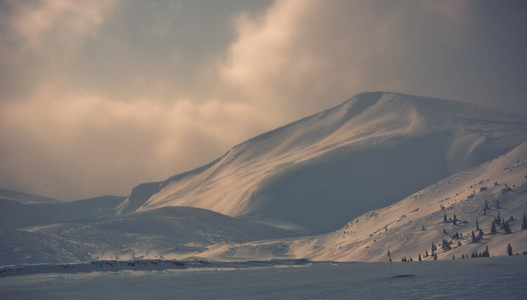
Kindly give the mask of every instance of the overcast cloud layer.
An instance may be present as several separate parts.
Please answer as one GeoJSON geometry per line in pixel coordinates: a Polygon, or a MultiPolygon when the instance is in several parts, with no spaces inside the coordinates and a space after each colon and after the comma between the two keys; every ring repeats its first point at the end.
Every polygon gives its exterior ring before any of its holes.
{"type": "Polygon", "coordinates": [[[396,0],[374,1],[190,1],[58,1],[2,1],[0,7],[0,187],[65,199],[76,199],[106,194],[128,194],[133,186],[141,182],[157,180],[197,167],[221,155],[231,147],[255,135],[340,103],[358,93],[375,90],[392,91],[471,102],[511,111],[527,112],[527,5],[522,1],[400,1],[396,0]]]}

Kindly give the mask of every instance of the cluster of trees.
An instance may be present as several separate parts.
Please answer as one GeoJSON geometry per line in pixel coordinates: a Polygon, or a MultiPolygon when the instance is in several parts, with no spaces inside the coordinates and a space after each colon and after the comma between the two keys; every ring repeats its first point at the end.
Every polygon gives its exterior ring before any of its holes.
{"type": "Polygon", "coordinates": [[[486,248],[484,252],[480,252],[478,253],[475,249],[474,251],[471,255],[471,258],[486,257],[490,257],[490,255],[489,250],[487,245],[486,248]]]}
{"type": "Polygon", "coordinates": [[[457,225],[458,221],[456,214],[454,212],[453,218],[447,218],[447,216],[445,212],[443,219],[443,223],[447,223],[451,222],[454,224],[452,225],[457,225]]]}
{"type": "MultiPolygon", "coordinates": [[[[498,226],[502,228],[504,233],[508,234],[512,233],[511,225],[510,223],[516,220],[511,216],[507,221],[501,216],[500,209],[502,208],[499,200],[496,200],[495,207],[498,211],[491,224],[491,228],[490,233],[494,235],[497,231],[498,226]]],[[[444,252],[451,250],[452,246],[453,240],[459,240],[463,239],[463,233],[456,232],[450,236],[452,240],[442,239],[440,246],[444,252]]],[[[476,229],[471,232],[470,243],[477,243],[483,240],[484,233],[482,229],[480,228],[478,219],[475,220],[476,229]]],[[[426,258],[431,257],[435,260],[437,260],[437,246],[432,241],[430,255],[427,248],[424,255],[418,254],[418,261],[421,261],[426,258]]],[[[460,222],[455,213],[450,219],[445,212],[443,218],[443,224],[451,223],[456,226],[460,222]]],[[[488,246],[486,246],[485,251],[481,252],[474,251],[470,256],[465,256],[474,258],[479,257],[490,257],[488,246]]],[[[527,217],[524,212],[520,230],[527,230],[527,217]]],[[[488,215],[487,212],[491,209],[486,199],[483,209],[483,215],[488,215]]],[[[513,189],[505,183],[505,187],[502,189],[502,193],[507,193],[513,189]]],[[[400,260],[403,262],[412,262],[414,258],[405,256],[400,260]]],[[[507,248],[507,254],[512,256],[512,248],[510,243],[507,248]]],[[[388,249],[388,257],[390,262],[393,260],[388,249]]],[[[462,246],[462,242],[458,241],[457,246],[462,246]]],[[[480,189],[480,191],[484,191],[488,189],[485,187],[480,189]]],[[[448,235],[448,233],[444,227],[443,232],[448,235]]],[[[527,250],[522,253],[527,256],[527,250]]],[[[464,253],[460,258],[465,258],[464,253]]],[[[424,226],[422,226],[422,230],[426,230],[424,226]]],[[[441,205],[442,211],[445,208],[441,205]]],[[[451,259],[455,259],[454,254],[451,259]]],[[[467,223],[465,220],[463,223],[467,223]]],[[[496,183],[495,185],[500,185],[496,183]]]]}
{"type": "Polygon", "coordinates": [[[474,231],[472,231],[471,236],[471,243],[476,243],[483,239],[483,234],[484,234],[482,230],[480,229],[479,229],[477,237],[474,231]]]}

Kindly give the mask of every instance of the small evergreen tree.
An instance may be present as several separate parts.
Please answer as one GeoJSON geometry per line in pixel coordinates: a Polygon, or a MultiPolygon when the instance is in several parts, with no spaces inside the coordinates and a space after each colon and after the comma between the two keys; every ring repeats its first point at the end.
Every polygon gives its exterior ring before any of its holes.
{"type": "Polygon", "coordinates": [[[504,230],[505,234],[508,234],[512,233],[511,228],[510,230],[509,222],[504,222],[504,230]]]}
{"type": "Polygon", "coordinates": [[[480,230],[478,220],[476,217],[476,231],[479,231],[480,230]]]}
{"type": "Polygon", "coordinates": [[[492,222],[491,229],[491,233],[492,235],[496,234],[496,229],[495,222],[492,222]]]}
{"type": "Polygon", "coordinates": [[[445,223],[449,222],[448,221],[446,213],[444,215],[443,222],[445,223]]]}
{"type": "Polygon", "coordinates": [[[501,215],[499,210],[498,212],[498,214],[495,218],[495,221],[493,221],[497,224],[495,225],[500,225],[502,221],[501,215]]]}
{"type": "Polygon", "coordinates": [[[474,231],[472,231],[471,236],[471,243],[477,243],[479,240],[475,235],[474,231]]]}
{"type": "Polygon", "coordinates": [[[418,261],[422,261],[422,258],[420,254],[419,253],[418,260],[418,261]]]}
{"type": "Polygon", "coordinates": [[[457,223],[457,219],[456,214],[454,214],[453,219],[453,224],[456,225],[457,223]]]}
{"type": "Polygon", "coordinates": [[[483,238],[483,234],[484,234],[482,230],[483,229],[479,229],[478,240],[484,239],[483,238]]]}
{"type": "Polygon", "coordinates": [[[433,258],[434,261],[437,261],[437,253],[434,253],[433,258]]]}
{"type": "Polygon", "coordinates": [[[442,249],[446,251],[451,250],[450,243],[445,239],[443,239],[442,242],[442,249]]]}
{"type": "Polygon", "coordinates": [[[509,256],[512,256],[513,254],[511,244],[509,243],[507,247],[507,252],[509,256]]]}
{"type": "Polygon", "coordinates": [[[482,254],[482,257],[490,257],[490,254],[488,249],[488,245],[486,245],[486,249],[485,250],[482,254]]]}
{"type": "Polygon", "coordinates": [[[523,230],[527,229],[527,220],[526,215],[524,212],[522,226],[522,230],[523,230]]]}
{"type": "Polygon", "coordinates": [[[483,209],[483,215],[487,215],[487,209],[485,206],[483,209]]]}
{"type": "Polygon", "coordinates": [[[433,242],[432,241],[431,252],[434,253],[437,249],[437,248],[433,242]]]}
{"type": "Polygon", "coordinates": [[[488,209],[490,208],[488,204],[487,200],[485,200],[485,207],[483,208],[488,209]]]}
{"type": "Polygon", "coordinates": [[[496,200],[496,207],[497,209],[501,209],[499,201],[500,200],[496,200]]]}

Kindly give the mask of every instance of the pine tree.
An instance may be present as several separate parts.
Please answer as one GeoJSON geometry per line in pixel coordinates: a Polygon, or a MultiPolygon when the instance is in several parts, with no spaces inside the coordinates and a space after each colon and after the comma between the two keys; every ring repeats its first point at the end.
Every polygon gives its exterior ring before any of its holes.
{"type": "Polygon", "coordinates": [[[509,256],[512,256],[513,254],[511,244],[509,243],[507,247],[507,252],[509,256]]]}
{"type": "Polygon", "coordinates": [[[433,260],[436,261],[437,259],[437,253],[434,253],[433,260]]]}
{"type": "Polygon", "coordinates": [[[446,213],[444,215],[443,222],[445,223],[449,222],[448,221],[446,213]]]}
{"type": "Polygon", "coordinates": [[[523,230],[527,229],[527,220],[526,215],[524,212],[522,226],[522,230],[523,230]]]}
{"type": "Polygon", "coordinates": [[[481,240],[483,238],[483,234],[484,234],[482,230],[483,229],[479,229],[478,240],[481,240]]]}
{"type": "Polygon", "coordinates": [[[509,222],[504,222],[504,230],[505,234],[508,234],[512,233],[511,228],[510,230],[509,222]]]}
{"type": "Polygon", "coordinates": [[[486,245],[486,248],[482,255],[482,257],[490,257],[490,254],[488,249],[488,245],[486,245]]]}
{"type": "Polygon", "coordinates": [[[485,206],[483,209],[483,215],[487,215],[487,209],[485,206]]]}
{"type": "Polygon", "coordinates": [[[491,208],[490,207],[489,208],[488,203],[486,199],[485,202],[485,207],[483,208],[487,209],[491,208]]]}
{"type": "Polygon", "coordinates": [[[497,209],[501,209],[499,201],[500,200],[496,200],[496,207],[497,209]]]}
{"type": "Polygon", "coordinates": [[[491,233],[492,235],[496,234],[496,229],[495,222],[492,222],[491,229],[491,233]]]}
{"type": "Polygon", "coordinates": [[[456,213],[455,215],[454,213],[453,220],[453,224],[456,225],[457,221],[456,213]]]}
{"type": "Polygon", "coordinates": [[[480,230],[478,220],[476,217],[476,231],[479,231],[480,230]]]}
{"type": "Polygon", "coordinates": [[[475,235],[473,230],[472,232],[471,235],[471,243],[477,243],[479,241],[475,235]]]}
{"type": "Polygon", "coordinates": [[[428,257],[429,255],[427,250],[425,250],[425,257],[428,257]]]}
{"type": "Polygon", "coordinates": [[[420,254],[419,253],[418,260],[418,261],[422,261],[422,258],[420,254]]]}
{"type": "Polygon", "coordinates": [[[432,241],[431,252],[434,253],[437,249],[434,243],[432,241]]]}
{"type": "Polygon", "coordinates": [[[390,257],[391,257],[391,254],[388,248],[387,252],[387,256],[390,257]]]}

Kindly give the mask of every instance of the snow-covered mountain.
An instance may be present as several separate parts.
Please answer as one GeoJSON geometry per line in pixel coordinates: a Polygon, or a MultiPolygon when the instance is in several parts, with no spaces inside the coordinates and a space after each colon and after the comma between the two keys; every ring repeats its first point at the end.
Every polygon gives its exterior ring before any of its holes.
{"type": "Polygon", "coordinates": [[[348,221],[368,211],[390,205],[419,190],[464,169],[476,166],[511,150],[527,139],[527,118],[501,113],[481,107],[457,102],[390,93],[373,92],[358,95],[338,106],[253,138],[233,148],[216,161],[195,170],[172,177],[162,182],[139,185],[122,206],[123,211],[144,211],[166,206],[187,206],[201,208],[244,219],[305,229],[310,233],[323,233],[338,229],[348,221]]]}
{"type": "MultiPolygon", "coordinates": [[[[89,199],[79,200],[69,202],[33,201],[29,202],[27,201],[21,202],[10,198],[4,199],[0,198],[0,229],[11,229],[35,225],[44,225],[83,220],[81,221],[94,220],[100,217],[116,214],[118,205],[124,201],[127,197],[117,196],[107,196],[109,195],[89,199]]],[[[33,196],[29,199],[35,199],[40,200],[39,196],[33,196]]]]}
{"type": "Polygon", "coordinates": [[[527,141],[508,153],[492,161],[471,169],[460,172],[413,194],[394,204],[384,208],[368,212],[350,221],[342,228],[331,233],[315,236],[231,245],[218,245],[201,254],[205,257],[221,260],[265,258],[303,258],[326,261],[388,261],[390,257],[399,261],[404,257],[417,260],[420,254],[423,260],[432,260],[432,242],[437,248],[438,259],[451,259],[455,257],[469,256],[475,251],[481,254],[488,247],[491,256],[506,255],[507,244],[513,245],[514,253],[527,252],[527,230],[524,218],[527,211],[527,141]],[[495,233],[492,232],[492,225],[499,215],[500,224],[494,223],[495,233]],[[505,223],[509,224],[510,232],[505,229],[505,223]],[[483,234],[480,239],[479,228],[483,234]]]}
{"type": "Polygon", "coordinates": [[[42,204],[49,203],[63,203],[63,201],[56,199],[45,197],[34,195],[23,193],[7,189],[0,188],[0,200],[5,200],[12,201],[24,204],[42,204]]]}
{"type": "Polygon", "coordinates": [[[53,262],[71,262],[86,261],[90,259],[130,259],[159,257],[170,258],[206,251],[208,246],[218,244],[237,244],[251,241],[293,236],[293,232],[266,225],[247,222],[206,210],[186,207],[166,207],[149,211],[115,216],[106,216],[59,223],[55,224],[26,227],[22,230],[0,230],[0,265],[11,264],[53,262]]]}
{"type": "Polygon", "coordinates": [[[439,260],[471,254],[475,250],[481,252],[488,245],[492,255],[504,255],[503,246],[511,242],[517,252],[527,251],[527,230],[521,230],[523,213],[527,211],[527,117],[494,111],[483,107],[456,102],[391,93],[373,92],[358,95],[340,105],[256,137],[236,146],[216,160],[202,167],[158,182],[144,183],[136,186],[128,197],[107,196],[64,203],[23,202],[19,196],[0,196],[0,264],[85,261],[89,259],[172,258],[200,257],[221,260],[288,258],[307,258],[315,260],[347,260],[378,261],[387,260],[388,249],[393,259],[423,256],[435,242],[439,260]],[[490,234],[490,225],[499,212],[511,228],[511,233],[506,235],[501,224],[497,224],[496,234],[490,234]],[[472,244],[471,231],[476,229],[476,218],[484,234],[472,244]],[[482,216],[485,200],[489,206],[482,216]]]}

